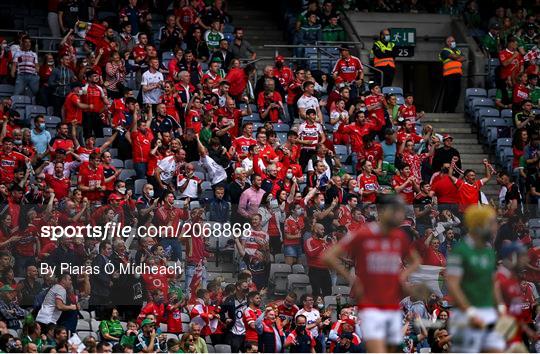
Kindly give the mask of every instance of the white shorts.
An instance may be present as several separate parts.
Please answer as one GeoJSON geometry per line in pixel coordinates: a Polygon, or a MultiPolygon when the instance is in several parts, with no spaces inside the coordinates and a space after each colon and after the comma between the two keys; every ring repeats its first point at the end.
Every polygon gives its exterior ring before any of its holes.
{"type": "Polygon", "coordinates": [[[402,319],[403,315],[401,310],[384,310],[372,308],[367,308],[359,311],[360,326],[364,340],[383,340],[390,345],[397,345],[401,344],[403,339],[402,332],[402,319]]]}
{"type": "Polygon", "coordinates": [[[478,317],[485,321],[486,325],[492,325],[487,329],[482,329],[470,328],[466,314],[458,310],[452,311],[449,319],[450,325],[450,333],[452,336],[452,343],[451,350],[454,352],[474,352],[476,353],[489,350],[504,351],[506,344],[504,338],[500,334],[492,329],[497,320],[497,311],[493,308],[477,308],[478,317]]]}

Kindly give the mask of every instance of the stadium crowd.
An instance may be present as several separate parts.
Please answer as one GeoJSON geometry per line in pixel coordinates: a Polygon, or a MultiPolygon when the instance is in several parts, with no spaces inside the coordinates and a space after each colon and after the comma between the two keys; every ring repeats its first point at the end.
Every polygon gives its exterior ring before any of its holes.
{"type": "MultiPolygon", "coordinates": [[[[0,103],[0,350],[7,352],[353,352],[396,350],[406,352],[501,351],[514,349],[536,351],[540,247],[533,243],[526,221],[538,213],[540,169],[538,118],[531,111],[536,104],[523,95],[535,96],[538,67],[534,60],[522,61],[519,40],[507,39],[505,50],[495,49],[502,61],[497,107],[515,109],[514,170],[499,172],[486,160],[476,162],[483,175],[464,169],[452,134],[441,134],[421,120],[428,114],[416,109],[413,94],[404,94],[404,104],[366,76],[361,62],[347,45],[339,46],[339,58],[330,72],[313,72],[301,64],[290,65],[279,55],[259,78],[251,61],[258,56],[239,26],[234,29],[224,1],[174,1],[171,12],[159,1],[102,2],[102,8],[86,7],[81,0],[49,1],[48,20],[53,34],[63,37],[56,52],[37,57],[30,37],[23,32],[12,42],[1,38],[0,81],[14,85],[13,94],[0,103]],[[44,227],[131,225],[135,229],[166,226],[163,237],[111,237],[103,240],[93,237],[42,238],[44,227]],[[107,274],[109,263],[116,269],[130,264],[162,267],[181,264],[182,274],[107,274]],[[489,201],[481,191],[492,177],[502,186],[499,201],[489,201]],[[20,109],[32,101],[49,109],[52,115],[20,109]],[[98,10],[113,10],[119,17],[98,21],[93,17],[98,10]],[[158,34],[153,30],[152,13],[166,15],[158,34]],[[219,237],[200,237],[206,230],[219,237]]],[[[320,10],[314,1],[299,15],[294,37],[300,44],[319,39],[344,41],[336,3],[326,0],[320,10]]]]}

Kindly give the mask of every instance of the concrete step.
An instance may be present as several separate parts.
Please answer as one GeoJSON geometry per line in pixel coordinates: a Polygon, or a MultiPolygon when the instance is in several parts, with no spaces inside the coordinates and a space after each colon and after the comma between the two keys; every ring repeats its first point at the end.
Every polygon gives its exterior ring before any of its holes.
{"type": "Polygon", "coordinates": [[[428,124],[447,123],[468,123],[467,119],[464,117],[431,117],[431,115],[426,115],[425,117],[420,120],[424,124],[428,124]]]}
{"type": "Polygon", "coordinates": [[[465,117],[463,113],[426,113],[426,119],[431,118],[453,118],[457,119],[465,117]]]}
{"type": "MultiPolygon", "coordinates": [[[[451,126],[445,125],[445,127],[438,127],[434,126],[434,128],[436,132],[441,134],[448,133],[452,135],[456,139],[458,139],[454,136],[457,134],[464,134],[468,135],[473,133],[472,132],[471,128],[468,124],[466,127],[460,126],[453,127],[451,126]]],[[[471,135],[472,138],[475,135],[471,135]]]]}
{"type": "Polygon", "coordinates": [[[453,144],[453,147],[458,150],[461,154],[471,153],[478,154],[483,154],[485,153],[483,148],[484,147],[478,144],[477,145],[467,144],[453,144]]]}
{"type": "Polygon", "coordinates": [[[470,123],[466,122],[453,122],[437,123],[433,123],[423,122],[424,125],[429,124],[430,124],[434,127],[436,131],[443,128],[445,129],[466,128],[471,129],[470,123]]]}

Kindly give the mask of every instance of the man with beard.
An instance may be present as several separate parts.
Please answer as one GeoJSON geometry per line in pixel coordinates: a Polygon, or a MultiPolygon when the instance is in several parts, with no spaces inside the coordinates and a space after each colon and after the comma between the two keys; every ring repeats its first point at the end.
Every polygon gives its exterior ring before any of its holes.
{"type": "Polygon", "coordinates": [[[165,338],[161,339],[162,337],[158,335],[155,322],[149,319],[144,319],[141,323],[141,329],[139,332],[135,341],[136,342],[135,349],[136,352],[152,353],[159,352],[165,352],[166,345],[165,338]]]}
{"type": "Polygon", "coordinates": [[[410,240],[399,228],[405,217],[405,205],[398,196],[382,195],[377,199],[379,223],[368,223],[344,238],[324,255],[325,260],[330,267],[336,270],[338,274],[349,280],[352,290],[352,294],[357,298],[362,331],[368,352],[388,352],[402,343],[402,314],[399,303],[402,298],[403,280],[416,269],[420,262],[420,258],[415,250],[410,250],[410,240]],[[356,274],[351,276],[349,271],[342,265],[340,258],[352,252],[352,257],[355,261],[356,274]],[[408,258],[407,267],[402,268],[402,260],[408,258]]]}
{"type": "Polygon", "coordinates": [[[99,84],[100,76],[97,72],[92,70],[86,73],[87,84],[82,89],[81,102],[88,104],[88,109],[83,114],[83,133],[85,138],[92,135],[99,138],[103,137],[103,124],[100,115],[109,105],[109,101],[107,97],[106,92],[99,84]]]}
{"type": "Polygon", "coordinates": [[[259,338],[255,323],[257,319],[261,316],[262,312],[260,308],[261,302],[261,297],[258,291],[252,291],[248,293],[248,308],[245,309],[243,313],[243,319],[246,330],[245,342],[257,343],[259,342],[259,338]]]}

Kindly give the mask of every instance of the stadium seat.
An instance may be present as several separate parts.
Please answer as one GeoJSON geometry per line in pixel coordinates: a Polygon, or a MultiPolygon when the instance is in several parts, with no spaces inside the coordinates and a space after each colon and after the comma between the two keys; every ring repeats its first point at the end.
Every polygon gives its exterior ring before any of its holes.
{"type": "MultiPolygon", "coordinates": [[[[354,174],[355,172],[355,167],[349,164],[343,164],[342,167],[344,169],[345,173],[350,174],[354,174]]],[[[344,161],[343,159],[342,161],[344,161]]]]}
{"type": "Polygon", "coordinates": [[[537,239],[540,238],[540,218],[536,218],[534,219],[530,219],[529,222],[529,227],[531,234],[532,237],[537,239]]]}
{"type": "Polygon", "coordinates": [[[103,135],[106,137],[108,137],[112,136],[112,128],[108,127],[104,127],[103,130],[103,135]]]}
{"type": "Polygon", "coordinates": [[[216,353],[231,353],[231,346],[226,344],[217,344],[214,346],[215,352],[216,353]]]}
{"type": "Polygon", "coordinates": [[[511,147],[512,145],[512,139],[510,138],[498,138],[496,144],[496,151],[503,147],[511,147]]]}
{"type": "Polygon", "coordinates": [[[133,160],[131,159],[129,159],[124,161],[124,167],[127,169],[133,169],[133,160]]]}
{"type": "Polygon", "coordinates": [[[280,253],[274,255],[274,263],[284,263],[285,257],[284,259],[284,254],[280,253]]]}
{"type": "Polygon", "coordinates": [[[26,116],[26,120],[30,120],[35,116],[42,114],[40,115],[46,115],[47,111],[46,107],[37,105],[26,105],[25,110],[26,116]]]}
{"type": "Polygon", "coordinates": [[[502,118],[512,118],[513,113],[511,109],[503,109],[502,111],[501,109],[500,116],[502,118]]]}
{"type": "Polygon", "coordinates": [[[32,104],[32,100],[30,97],[22,95],[15,95],[11,96],[13,106],[16,108],[21,107],[23,107],[27,105],[31,105],[32,104]]]}
{"type": "Polygon", "coordinates": [[[91,330],[91,326],[89,322],[85,320],[78,320],[77,323],[77,331],[81,330],[83,331],[87,330],[91,330]]]}
{"type": "Polygon", "coordinates": [[[495,100],[497,89],[489,89],[487,92],[487,97],[492,99],[495,100]]]}
{"type": "Polygon", "coordinates": [[[293,274],[305,274],[305,270],[303,265],[299,264],[296,264],[292,265],[292,270],[293,274]]]}
{"type": "Polygon", "coordinates": [[[467,88],[465,92],[465,96],[467,99],[471,97],[488,97],[487,92],[485,89],[481,88],[467,88]]]}
{"type": "Polygon", "coordinates": [[[402,105],[405,104],[405,98],[403,96],[399,96],[399,95],[395,98],[397,98],[397,103],[398,105],[402,105]]]}
{"type": "Polygon", "coordinates": [[[483,136],[487,136],[487,128],[492,127],[510,127],[512,123],[509,120],[501,118],[485,118],[487,119],[483,119],[480,123],[480,131],[483,136]]]}
{"type": "Polygon", "coordinates": [[[90,312],[89,311],[81,310],[79,312],[83,319],[88,320],[92,319],[91,318],[90,312]]]}
{"type": "Polygon", "coordinates": [[[47,128],[56,128],[57,124],[61,122],[61,118],[56,116],[45,116],[45,123],[47,128]]]}
{"type": "Polygon", "coordinates": [[[136,176],[136,174],[135,170],[131,169],[123,169],[118,177],[118,179],[124,181],[135,176],[136,176]]]}
{"type": "Polygon", "coordinates": [[[215,349],[213,345],[211,344],[207,344],[207,349],[208,353],[215,353],[215,349]]]}
{"type": "Polygon", "coordinates": [[[0,84],[0,96],[10,96],[12,95],[14,91],[14,87],[13,85],[5,84],[0,84]]]}
{"type": "Polygon", "coordinates": [[[168,51],[162,53],[162,62],[165,67],[168,67],[168,63],[174,58],[174,52],[168,51]]]}
{"type": "Polygon", "coordinates": [[[208,181],[203,181],[201,185],[201,187],[203,191],[208,190],[212,191],[212,186],[210,182],[208,181]]]}
{"type": "Polygon", "coordinates": [[[475,111],[475,124],[478,126],[482,118],[500,118],[500,111],[494,108],[481,108],[475,111]]]}
{"type": "Polygon", "coordinates": [[[112,159],[111,163],[114,167],[119,168],[124,168],[124,162],[122,160],[116,159],[112,159]]]}
{"type": "Polygon", "coordinates": [[[306,287],[311,284],[308,276],[304,274],[289,274],[287,277],[287,287],[289,291],[293,291],[297,293],[297,295],[301,296],[300,293],[306,293],[307,291],[306,287]]]}
{"type": "Polygon", "coordinates": [[[287,140],[287,133],[285,132],[277,132],[276,134],[278,138],[278,140],[282,143],[286,142],[287,140]]]}
{"type": "Polygon", "coordinates": [[[337,155],[348,155],[349,153],[348,149],[346,145],[334,145],[335,153],[337,155]]]}
{"type": "Polygon", "coordinates": [[[292,272],[291,266],[286,264],[272,263],[270,269],[270,275],[269,279],[271,280],[275,287],[275,294],[285,294],[287,290],[287,278],[292,272]]]}
{"type": "Polygon", "coordinates": [[[290,130],[290,126],[287,124],[274,124],[274,131],[277,132],[288,132],[290,130]]]}
{"type": "Polygon", "coordinates": [[[77,331],[78,336],[83,340],[87,337],[90,336],[98,340],[99,338],[98,334],[92,331],[77,331]]]}
{"type": "Polygon", "coordinates": [[[181,321],[187,323],[189,323],[191,320],[189,315],[187,314],[182,312],[181,315],[181,321]]]}
{"type": "Polygon", "coordinates": [[[118,149],[114,148],[112,148],[108,149],[109,152],[113,158],[119,157],[118,156],[118,149]]]}
{"type": "Polygon", "coordinates": [[[332,294],[338,295],[349,295],[351,291],[351,288],[347,286],[341,286],[335,285],[337,286],[332,286],[332,294]]]}
{"type": "Polygon", "coordinates": [[[200,201],[191,201],[190,204],[190,210],[192,210],[196,208],[200,208],[201,206],[199,202],[200,201]]]}
{"type": "Polygon", "coordinates": [[[244,123],[249,122],[260,122],[260,116],[257,114],[252,113],[251,115],[245,116],[242,118],[242,122],[244,123]]]}
{"type": "Polygon", "coordinates": [[[403,96],[403,89],[400,87],[383,87],[382,89],[382,93],[385,95],[390,94],[400,95],[403,96]]]}
{"type": "Polygon", "coordinates": [[[99,147],[103,145],[106,141],[107,143],[108,138],[96,138],[95,141],[95,146],[99,147]]]}

